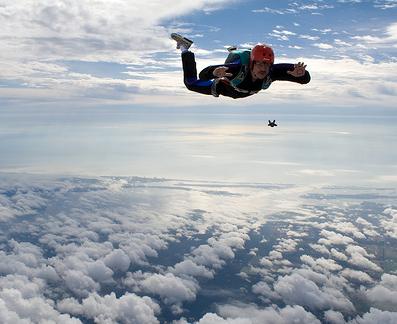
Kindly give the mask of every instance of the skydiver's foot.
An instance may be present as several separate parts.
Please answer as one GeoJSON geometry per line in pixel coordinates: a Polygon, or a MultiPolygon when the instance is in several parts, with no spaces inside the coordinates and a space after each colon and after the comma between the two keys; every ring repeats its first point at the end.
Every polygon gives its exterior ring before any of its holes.
{"type": "Polygon", "coordinates": [[[181,49],[182,51],[186,51],[190,48],[193,43],[193,41],[176,33],[172,33],[171,36],[171,38],[177,42],[177,46],[176,47],[177,49],[181,49]]]}
{"type": "Polygon", "coordinates": [[[237,50],[237,46],[235,45],[231,46],[230,45],[227,49],[229,53],[235,50],[237,50]]]}

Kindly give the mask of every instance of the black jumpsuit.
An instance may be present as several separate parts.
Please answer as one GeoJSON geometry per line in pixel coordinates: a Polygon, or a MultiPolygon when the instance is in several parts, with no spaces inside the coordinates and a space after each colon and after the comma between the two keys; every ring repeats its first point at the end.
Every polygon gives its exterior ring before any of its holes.
{"type": "MultiPolygon", "coordinates": [[[[188,51],[183,53],[182,54],[182,60],[184,76],[184,83],[189,90],[200,93],[210,95],[221,95],[235,98],[241,98],[249,96],[261,90],[263,84],[263,80],[252,81],[252,77],[250,71],[247,74],[243,81],[238,86],[238,90],[228,82],[215,82],[213,72],[217,67],[223,66],[228,67],[227,73],[232,73],[233,76],[227,79],[231,80],[240,72],[241,66],[240,58],[237,54],[229,56],[225,63],[225,64],[209,66],[201,71],[199,75],[199,79],[197,79],[197,71],[194,53],[188,51]]],[[[269,84],[274,81],[282,80],[305,84],[310,81],[310,75],[308,71],[301,77],[294,77],[286,72],[294,70],[294,64],[281,63],[283,64],[273,64],[267,77],[269,84]]]]}

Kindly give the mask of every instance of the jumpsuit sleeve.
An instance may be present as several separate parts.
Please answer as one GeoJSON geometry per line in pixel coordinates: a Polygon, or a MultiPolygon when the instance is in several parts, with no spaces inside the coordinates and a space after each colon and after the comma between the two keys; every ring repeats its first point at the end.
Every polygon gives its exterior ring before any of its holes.
{"type": "Polygon", "coordinates": [[[211,80],[215,78],[213,74],[213,72],[216,68],[221,67],[228,67],[228,73],[232,73],[234,75],[231,77],[229,77],[229,79],[233,79],[238,73],[240,71],[241,65],[240,58],[236,54],[236,57],[224,64],[216,65],[212,65],[205,68],[199,73],[199,79],[202,80],[211,80]]]}
{"type": "Polygon", "coordinates": [[[270,76],[271,80],[274,81],[287,81],[294,82],[302,84],[306,84],[310,82],[311,78],[309,71],[305,71],[305,74],[301,77],[295,77],[287,73],[287,71],[292,71],[294,68],[294,64],[284,63],[280,63],[282,64],[274,64],[271,69],[270,76]]]}

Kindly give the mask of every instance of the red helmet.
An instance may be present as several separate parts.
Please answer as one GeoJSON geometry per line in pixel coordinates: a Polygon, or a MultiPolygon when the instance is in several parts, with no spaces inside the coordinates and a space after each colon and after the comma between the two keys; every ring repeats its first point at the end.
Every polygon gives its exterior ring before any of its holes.
{"type": "Polygon", "coordinates": [[[266,62],[272,64],[274,63],[274,53],[271,47],[267,45],[259,43],[252,48],[250,59],[251,57],[251,62],[255,61],[259,61],[266,62]]]}

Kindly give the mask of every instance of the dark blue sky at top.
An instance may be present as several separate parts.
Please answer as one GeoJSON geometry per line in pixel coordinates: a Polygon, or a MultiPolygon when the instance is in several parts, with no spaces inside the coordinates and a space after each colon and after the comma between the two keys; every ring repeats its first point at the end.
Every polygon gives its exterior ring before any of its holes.
{"type": "MultiPolygon", "coordinates": [[[[340,39],[349,43],[352,37],[368,35],[385,37],[385,26],[395,22],[397,8],[383,9],[377,6],[385,3],[384,1],[374,2],[375,1],[349,2],[325,1],[238,1],[220,10],[207,13],[200,11],[178,19],[179,22],[188,21],[187,27],[191,26],[194,31],[192,34],[203,34],[204,37],[196,38],[196,42],[201,47],[206,49],[219,48],[219,40],[221,45],[228,44],[237,44],[263,42],[273,45],[279,53],[297,55],[302,54],[306,55],[320,54],[319,49],[309,46],[313,41],[297,37],[301,34],[320,37],[316,43],[333,43],[334,39],[340,39]],[[287,30],[297,34],[289,37],[289,41],[281,41],[269,35],[274,29],[287,30]],[[284,48],[289,45],[296,45],[304,48],[300,51],[284,48]],[[275,12],[255,12],[253,11],[268,8],[275,12]],[[297,13],[288,13],[292,9],[297,13]],[[315,6],[319,9],[309,9],[314,7],[315,6]],[[283,15],[274,11],[283,12],[283,15]]],[[[332,56],[332,51],[326,54],[320,53],[327,57],[332,56]]]]}

